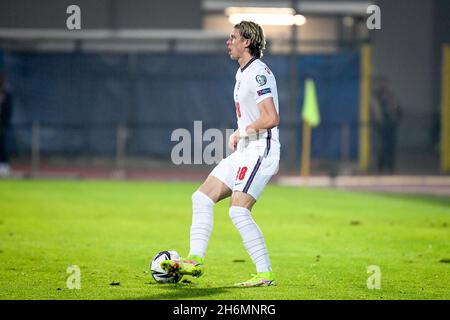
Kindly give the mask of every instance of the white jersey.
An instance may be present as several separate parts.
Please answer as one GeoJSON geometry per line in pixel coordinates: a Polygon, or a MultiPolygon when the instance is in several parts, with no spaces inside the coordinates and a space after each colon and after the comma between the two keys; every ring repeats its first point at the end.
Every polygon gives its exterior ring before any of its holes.
{"type": "MultiPolygon", "coordinates": [[[[274,103],[277,113],[279,113],[279,106],[277,89],[275,77],[270,69],[262,61],[255,57],[254,57],[244,67],[237,70],[236,77],[236,82],[234,90],[234,99],[235,103],[238,127],[239,129],[244,128],[255,121],[260,117],[260,112],[257,106],[258,103],[269,97],[273,98],[274,103]]],[[[279,142],[279,136],[278,127],[276,127],[271,129],[261,137],[267,138],[267,136],[274,141],[279,142]]]]}
{"type": "MultiPolygon", "coordinates": [[[[220,162],[213,170],[210,174],[224,183],[230,190],[243,192],[251,195],[256,201],[271,177],[277,173],[280,155],[280,148],[278,128],[276,127],[269,130],[264,130],[264,134],[253,140],[240,139],[235,151],[220,162]]],[[[253,58],[244,68],[238,70],[236,76],[236,83],[234,91],[234,99],[236,107],[237,120],[239,129],[242,129],[254,122],[261,116],[257,104],[267,98],[272,97],[274,102],[277,113],[279,113],[278,97],[275,77],[269,68],[257,58],[253,58]]]]}

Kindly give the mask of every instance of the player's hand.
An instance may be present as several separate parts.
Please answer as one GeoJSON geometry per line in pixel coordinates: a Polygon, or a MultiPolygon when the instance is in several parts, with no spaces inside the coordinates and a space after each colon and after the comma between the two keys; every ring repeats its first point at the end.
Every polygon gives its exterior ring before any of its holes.
{"type": "Polygon", "coordinates": [[[239,130],[237,130],[230,136],[229,140],[228,145],[230,149],[234,151],[236,150],[239,139],[239,130]]]}

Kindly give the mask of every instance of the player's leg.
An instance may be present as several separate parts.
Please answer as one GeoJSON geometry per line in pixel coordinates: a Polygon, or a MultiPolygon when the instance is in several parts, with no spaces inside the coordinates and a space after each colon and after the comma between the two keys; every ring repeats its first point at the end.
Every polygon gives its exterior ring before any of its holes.
{"type": "Polygon", "coordinates": [[[239,170],[235,176],[233,191],[229,213],[233,223],[239,231],[245,247],[256,267],[257,274],[253,276],[250,280],[236,284],[239,286],[266,286],[275,284],[274,278],[268,253],[263,234],[252,216],[251,211],[253,206],[259,198],[263,190],[272,176],[278,171],[279,153],[274,151],[270,154],[260,155],[256,154],[250,150],[243,158],[239,166],[239,170]]]}
{"type": "Polygon", "coordinates": [[[197,191],[192,194],[192,222],[190,232],[190,249],[188,257],[179,261],[163,261],[160,266],[167,271],[177,271],[181,273],[198,277],[202,275],[204,271],[204,259],[207,247],[213,227],[213,208],[214,204],[231,195],[231,187],[233,178],[228,175],[234,172],[232,157],[230,156],[220,162],[197,191]]]}
{"type": "Polygon", "coordinates": [[[230,188],[215,176],[210,175],[206,180],[192,196],[192,206],[193,210],[192,221],[190,232],[190,251],[187,259],[198,260],[199,263],[203,263],[207,247],[213,227],[213,206],[218,202],[230,196],[232,192],[230,188]]]}
{"type": "Polygon", "coordinates": [[[250,280],[236,284],[238,286],[265,286],[274,285],[275,283],[268,254],[263,235],[259,227],[251,215],[251,210],[256,201],[251,195],[240,191],[234,191],[232,197],[229,213],[233,223],[238,230],[242,238],[244,246],[256,267],[257,274],[253,276],[250,280]]]}
{"type": "Polygon", "coordinates": [[[203,184],[199,187],[197,191],[199,191],[206,195],[210,199],[214,202],[214,204],[218,202],[231,196],[232,192],[231,188],[228,186],[218,178],[212,175],[209,175],[203,184]]]}

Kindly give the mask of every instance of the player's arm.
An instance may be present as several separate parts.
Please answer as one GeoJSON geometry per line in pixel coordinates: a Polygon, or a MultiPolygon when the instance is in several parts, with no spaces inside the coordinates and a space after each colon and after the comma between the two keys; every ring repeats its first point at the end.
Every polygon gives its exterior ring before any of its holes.
{"type": "Polygon", "coordinates": [[[250,135],[259,131],[263,129],[271,129],[278,126],[280,118],[275,106],[274,101],[272,97],[268,97],[257,104],[257,106],[260,112],[260,116],[257,120],[246,127],[246,133],[250,135]]]}

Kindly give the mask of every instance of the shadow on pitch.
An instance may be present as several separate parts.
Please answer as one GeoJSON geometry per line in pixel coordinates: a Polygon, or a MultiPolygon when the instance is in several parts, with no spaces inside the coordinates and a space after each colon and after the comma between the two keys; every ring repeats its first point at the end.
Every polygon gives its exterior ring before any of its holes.
{"type": "MultiPolygon", "coordinates": [[[[206,299],[212,298],[216,295],[220,294],[227,293],[234,290],[242,290],[242,288],[231,286],[216,287],[206,288],[196,288],[194,285],[178,284],[176,285],[164,285],[160,288],[165,290],[163,293],[134,298],[134,297],[128,300],[181,300],[197,298],[206,299]]],[[[157,285],[156,283],[151,285],[157,285]]]]}

